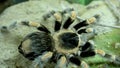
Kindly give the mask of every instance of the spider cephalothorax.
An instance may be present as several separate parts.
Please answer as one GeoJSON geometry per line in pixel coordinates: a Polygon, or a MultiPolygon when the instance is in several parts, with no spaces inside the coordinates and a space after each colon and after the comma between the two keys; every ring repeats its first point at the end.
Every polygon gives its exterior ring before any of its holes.
{"type": "Polygon", "coordinates": [[[81,58],[92,56],[96,55],[94,54],[99,54],[104,57],[113,60],[113,62],[120,62],[116,56],[107,54],[102,50],[96,49],[94,47],[94,43],[90,39],[95,36],[95,30],[91,28],[88,28],[87,26],[94,23],[97,19],[99,16],[100,15],[96,15],[88,19],[81,21],[82,20],[78,18],[74,10],[75,9],[68,8],[70,9],[65,9],[64,11],[58,12],[53,11],[43,16],[43,19],[46,20],[50,17],[53,17],[55,20],[53,30],[54,28],[54,33],[45,26],[41,24],[33,22],[26,21],[22,21],[23,26],[24,25],[37,27],[38,31],[39,29],[40,31],[32,33],[26,36],[21,43],[18,49],[19,49],[19,52],[25,57],[31,60],[33,60],[37,63],[33,66],[35,67],[44,68],[45,64],[51,62],[55,63],[57,65],[54,67],[59,68],[67,68],[70,62],[71,63],[77,66],[83,65],[81,66],[84,68],[88,68],[89,66],[83,61],[81,61],[81,58]],[[66,18],[67,16],[67,19],[65,20],[62,18],[66,18]],[[76,22],[78,23],[74,24],[76,20],[78,21],[76,22]],[[66,15],[67,14],[69,15],[66,15]]]}
{"type": "Polygon", "coordinates": [[[73,49],[77,47],[78,46],[79,38],[77,35],[78,34],[68,32],[63,34],[58,38],[60,38],[61,46],[62,47],[68,49],[73,49]]]}

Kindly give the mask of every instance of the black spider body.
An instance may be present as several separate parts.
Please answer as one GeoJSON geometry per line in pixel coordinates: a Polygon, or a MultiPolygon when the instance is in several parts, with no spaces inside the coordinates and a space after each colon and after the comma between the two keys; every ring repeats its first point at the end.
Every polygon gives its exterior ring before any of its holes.
{"type": "Polygon", "coordinates": [[[94,44],[90,39],[95,36],[94,30],[91,28],[86,27],[93,23],[97,20],[98,16],[99,15],[96,15],[88,19],[82,21],[78,18],[77,17],[75,12],[74,9],[70,9],[72,8],[68,9],[67,9],[61,12],[57,12],[53,11],[49,13],[44,16],[43,17],[44,20],[48,20],[46,19],[52,16],[55,18],[54,31],[54,33],[53,33],[45,26],[41,24],[37,23],[35,23],[27,21],[23,21],[22,24],[24,25],[36,27],[40,31],[32,33],[26,36],[21,43],[18,48],[20,53],[25,57],[29,59],[30,60],[34,60],[37,65],[33,66],[35,67],[44,68],[46,63],[48,62],[52,62],[56,64],[55,68],[67,68],[70,62],[71,63],[74,65],[78,66],[82,65],[83,68],[89,68],[89,66],[83,61],[81,61],[81,58],[89,57],[98,54],[106,58],[112,59],[114,61],[119,61],[112,55],[107,54],[102,50],[98,50],[94,48],[94,44]],[[63,23],[62,18],[67,16],[64,15],[67,13],[69,14],[68,19],[63,22],[65,23],[63,23]],[[75,20],[79,20],[80,21],[76,24],[72,26],[73,25],[75,20]],[[110,56],[105,56],[108,55],[110,56]],[[39,59],[39,63],[38,61],[39,59]]]}
{"type": "Polygon", "coordinates": [[[22,42],[21,43],[19,47],[19,52],[21,53],[27,58],[31,60],[33,60],[40,55],[44,54],[43,53],[43,52],[48,51],[52,51],[54,46],[52,37],[48,34],[43,32],[35,32],[33,33],[32,33],[26,36],[22,42]],[[25,46],[26,49],[27,47],[26,51],[24,49],[23,51],[21,47],[24,46],[25,46]],[[30,42],[26,42],[29,41],[30,40],[30,42]],[[26,52],[27,51],[28,49],[28,52],[26,52]],[[25,45],[24,44],[25,42],[25,45]]]}

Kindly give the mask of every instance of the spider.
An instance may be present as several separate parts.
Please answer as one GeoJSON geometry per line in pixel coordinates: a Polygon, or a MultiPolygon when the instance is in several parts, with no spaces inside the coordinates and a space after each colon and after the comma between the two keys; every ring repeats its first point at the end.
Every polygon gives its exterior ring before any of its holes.
{"type": "Polygon", "coordinates": [[[18,48],[19,52],[26,58],[30,60],[35,61],[36,63],[34,66],[34,68],[43,68],[45,67],[47,63],[56,63],[55,68],[68,68],[69,63],[70,63],[78,67],[81,66],[84,68],[89,68],[89,65],[84,61],[81,59],[84,58],[94,56],[97,54],[101,55],[103,57],[108,59],[117,64],[120,64],[120,60],[118,56],[114,55],[111,55],[106,53],[102,50],[101,49],[97,49],[94,47],[94,43],[91,39],[96,35],[95,31],[93,28],[89,28],[88,26],[95,23],[99,17],[99,15],[96,15],[92,17],[81,21],[81,20],[77,15],[73,8],[69,8],[62,11],[52,11],[44,15],[43,18],[46,22],[50,17],[53,17],[55,21],[54,22],[53,32],[47,28],[47,27],[42,24],[34,22],[26,21],[21,21],[22,25],[30,26],[35,27],[39,30],[38,32],[34,32],[30,34],[27,35],[21,42],[18,48]],[[64,19],[65,18],[67,19],[64,19]],[[75,23],[76,22],[78,23],[75,23]]]}

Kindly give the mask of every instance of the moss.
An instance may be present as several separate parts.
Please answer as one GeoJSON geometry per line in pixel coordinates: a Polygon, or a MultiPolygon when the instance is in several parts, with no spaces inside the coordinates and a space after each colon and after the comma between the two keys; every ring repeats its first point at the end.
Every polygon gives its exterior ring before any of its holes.
{"type": "Polygon", "coordinates": [[[94,40],[96,45],[97,45],[98,48],[101,48],[109,51],[115,54],[120,54],[119,48],[115,48],[115,43],[116,43],[120,42],[120,33],[119,29],[115,29],[110,32],[100,35],[96,36],[94,40]]]}
{"type": "Polygon", "coordinates": [[[78,3],[84,5],[90,4],[89,3],[93,0],[67,0],[68,2],[73,3],[78,3]]]}
{"type": "MultiPolygon", "coordinates": [[[[119,57],[120,52],[119,48],[115,48],[115,43],[119,43],[120,41],[120,33],[119,29],[113,29],[112,31],[104,34],[99,35],[94,38],[94,43],[95,41],[96,48],[104,50],[106,53],[118,55],[119,57]]],[[[106,67],[113,68],[119,68],[120,66],[118,65],[116,65],[107,61],[107,60],[99,56],[95,56],[95,58],[91,58],[87,60],[90,64],[90,66],[93,66],[90,68],[97,68],[95,67],[104,68],[108,68],[106,67]]]]}

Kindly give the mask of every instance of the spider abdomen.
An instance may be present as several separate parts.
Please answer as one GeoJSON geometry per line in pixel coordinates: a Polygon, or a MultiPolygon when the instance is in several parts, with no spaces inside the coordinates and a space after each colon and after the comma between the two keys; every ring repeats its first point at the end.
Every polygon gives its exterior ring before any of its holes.
{"type": "Polygon", "coordinates": [[[19,51],[22,55],[31,60],[34,60],[34,58],[38,57],[38,56],[43,54],[45,52],[54,50],[53,49],[53,44],[54,46],[52,39],[52,38],[49,34],[42,32],[35,32],[33,33],[32,33],[26,36],[22,42],[21,43],[19,47],[19,51]],[[30,40],[30,42],[26,42],[29,41],[30,40]],[[29,48],[29,52],[28,50],[29,48]]]}

